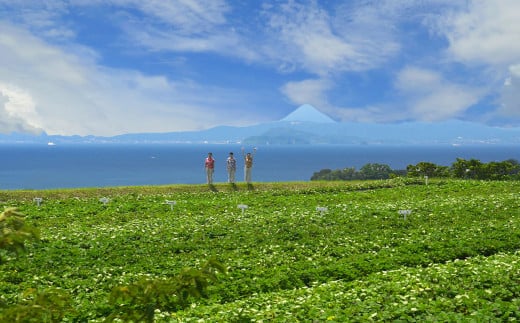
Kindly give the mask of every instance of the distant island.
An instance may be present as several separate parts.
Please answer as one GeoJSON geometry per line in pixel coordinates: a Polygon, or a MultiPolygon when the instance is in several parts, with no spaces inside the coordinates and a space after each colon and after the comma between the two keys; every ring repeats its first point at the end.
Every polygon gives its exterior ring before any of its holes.
{"type": "Polygon", "coordinates": [[[337,122],[317,109],[307,104],[301,106],[281,120],[244,127],[221,126],[199,131],[123,134],[111,137],[91,136],[70,136],[50,135],[43,133],[38,135],[17,133],[5,134],[0,134],[0,144],[46,144],[50,145],[67,144],[199,144],[205,143],[218,144],[234,143],[260,145],[304,145],[327,144],[360,145],[424,145],[428,144],[459,145],[520,144],[520,129],[492,127],[480,124],[456,120],[434,123],[415,122],[392,124],[386,124],[343,122],[337,122]]]}

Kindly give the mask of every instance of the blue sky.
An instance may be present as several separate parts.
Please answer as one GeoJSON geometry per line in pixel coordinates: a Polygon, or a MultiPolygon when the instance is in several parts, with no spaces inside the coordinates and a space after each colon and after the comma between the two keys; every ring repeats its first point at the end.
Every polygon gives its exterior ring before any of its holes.
{"type": "Polygon", "coordinates": [[[497,126],[520,127],[520,0],[308,0],[253,1],[209,0],[0,0],[0,133],[22,132],[70,135],[113,135],[125,133],[199,130],[221,125],[244,126],[281,119],[302,104],[310,104],[336,120],[343,122],[394,123],[415,121],[438,122],[454,119],[465,120],[497,126]]]}

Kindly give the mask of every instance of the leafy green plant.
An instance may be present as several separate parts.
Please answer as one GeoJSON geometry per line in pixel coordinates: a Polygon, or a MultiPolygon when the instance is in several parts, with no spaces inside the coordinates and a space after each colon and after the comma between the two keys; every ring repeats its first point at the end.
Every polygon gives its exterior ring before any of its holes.
{"type": "Polygon", "coordinates": [[[108,321],[119,320],[141,322],[154,322],[155,311],[169,311],[174,312],[187,307],[192,300],[207,296],[207,289],[210,283],[217,280],[217,273],[226,271],[225,267],[219,262],[213,259],[203,265],[201,269],[185,269],[177,276],[167,279],[144,279],[132,284],[114,287],[110,295],[109,302],[114,309],[112,314],[108,317],[108,321]]]}
{"type": "Polygon", "coordinates": [[[38,291],[34,289],[30,289],[24,292],[22,296],[22,301],[16,305],[7,307],[0,311],[0,320],[3,322],[60,322],[67,315],[69,315],[74,311],[71,306],[72,303],[69,295],[66,291],[54,288],[50,288],[43,291],[38,291]]]}
{"type": "MultiPolygon", "coordinates": [[[[65,291],[57,289],[47,289],[41,293],[31,287],[23,293],[21,302],[13,306],[7,306],[2,302],[0,305],[0,320],[4,322],[56,322],[61,320],[70,309],[70,299],[65,291]]],[[[25,222],[24,215],[15,208],[6,208],[0,215],[0,249],[18,254],[26,250],[25,242],[38,239],[39,235],[37,230],[25,222]]],[[[0,257],[0,264],[2,260],[0,257]]]]}
{"type": "Polygon", "coordinates": [[[153,313],[155,322],[234,321],[348,321],[349,315],[358,321],[455,321],[465,320],[498,321],[512,318],[520,297],[517,251],[520,247],[519,181],[432,180],[427,184],[418,177],[371,181],[331,182],[257,183],[252,191],[240,183],[233,191],[225,184],[215,184],[215,191],[209,191],[206,185],[43,191],[0,192],[4,204],[18,206],[28,224],[38,225],[42,243],[26,243],[26,257],[13,257],[3,264],[0,273],[0,293],[7,308],[25,304],[22,295],[32,287],[42,291],[57,288],[69,294],[75,312],[65,315],[64,321],[101,322],[111,315],[114,320],[124,317],[145,320],[153,313]],[[207,279],[206,299],[190,293],[197,290],[196,284],[187,285],[185,297],[179,299],[171,290],[180,287],[174,281],[185,268],[199,268],[199,260],[213,257],[225,263],[228,273],[217,280],[207,279]],[[476,289],[470,303],[462,291],[467,287],[476,289]],[[42,196],[46,201],[39,207],[33,203],[33,196],[42,196]],[[458,283],[455,288],[428,279],[458,283]],[[99,202],[100,195],[111,199],[107,206],[99,202]],[[176,200],[175,209],[165,204],[165,200],[176,200]],[[461,264],[468,264],[468,271],[456,271],[461,264]],[[249,205],[244,213],[238,208],[239,204],[249,205]],[[399,210],[411,210],[405,219],[399,210]],[[418,298],[415,292],[422,289],[424,298],[418,298]],[[325,212],[317,211],[318,207],[327,207],[325,212]],[[487,265],[489,259],[497,268],[487,265]],[[112,303],[107,302],[113,292],[112,303]]]}
{"type": "MultiPolygon", "coordinates": [[[[0,249],[9,252],[20,253],[25,251],[25,242],[31,240],[35,240],[39,238],[38,232],[34,227],[27,225],[24,219],[24,215],[15,208],[6,208],[0,215],[0,249]]],[[[1,253],[0,255],[0,265],[4,261],[1,253]]]]}

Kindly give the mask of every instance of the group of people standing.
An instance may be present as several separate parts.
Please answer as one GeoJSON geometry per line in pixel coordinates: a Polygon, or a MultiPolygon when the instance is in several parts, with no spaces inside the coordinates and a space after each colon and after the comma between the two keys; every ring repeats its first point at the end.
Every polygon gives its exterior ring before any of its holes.
{"type": "MultiPolygon", "coordinates": [[[[249,184],[251,183],[252,179],[252,175],[253,159],[256,152],[256,148],[253,149],[253,153],[245,153],[244,149],[243,147],[241,151],[244,161],[244,181],[249,184]]],[[[226,160],[226,167],[228,178],[228,183],[235,183],[236,165],[237,165],[236,160],[234,157],[234,153],[230,152],[226,160]]],[[[210,151],[205,160],[205,169],[207,184],[212,185],[213,183],[213,177],[215,165],[215,158],[214,160],[213,155],[210,151]]]]}

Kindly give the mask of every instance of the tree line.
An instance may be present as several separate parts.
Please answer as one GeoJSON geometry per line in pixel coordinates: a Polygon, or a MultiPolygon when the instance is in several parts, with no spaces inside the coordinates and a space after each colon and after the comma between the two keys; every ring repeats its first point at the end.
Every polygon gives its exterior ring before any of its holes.
{"type": "Polygon", "coordinates": [[[422,177],[427,176],[433,178],[456,178],[467,179],[490,180],[520,180],[520,163],[514,159],[510,159],[498,162],[494,161],[488,163],[484,163],[476,159],[469,159],[457,158],[455,162],[450,166],[445,166],[439,165],[429,162],[420,162],[415,165],[408,165],[405,170],[395,170],[386,164],[372,163],[366,164],[358,170],[353,167],[349,167],[342,169],[324,169],[313,173],[310,180],[356,180],[379,179],[386,179],[405,176],[410,177],[422,177]]]}

